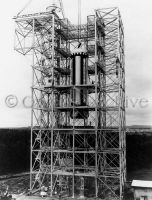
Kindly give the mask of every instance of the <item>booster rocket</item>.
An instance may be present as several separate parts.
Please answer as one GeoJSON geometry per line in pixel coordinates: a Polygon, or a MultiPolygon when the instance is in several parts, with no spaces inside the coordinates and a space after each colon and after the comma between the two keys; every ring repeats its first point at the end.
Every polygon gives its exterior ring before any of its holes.
{"type": "MultiPolygon", "coordinates": [[[[71,79],[72,85],[76,86],[75,87],[71,95],[72,99],[72,103],[70,104],[77,106],[86,106],[87,104],[87,89],[82,86],[87,84],[88,77],[87,64],[87,58],[88,56],[86,51],[81,48],[79,48],[74,51],[73,52],[71,58],[71,79]]],[[[88,116],[88,112],[87,112],[82,109],[78,112],[75,112],[74,116],[70,116],[73,118],[73,117],[78,118],[87,118],[88,116]]]]}

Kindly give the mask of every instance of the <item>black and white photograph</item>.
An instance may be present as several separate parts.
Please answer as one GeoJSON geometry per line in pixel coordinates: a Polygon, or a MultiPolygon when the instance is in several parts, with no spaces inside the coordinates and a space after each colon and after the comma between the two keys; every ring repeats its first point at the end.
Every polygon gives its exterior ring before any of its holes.
{"type": "Polygon", "coordinates": [[[0,11],[0,22],[1,26],[0,37],[0,148],[0,200],[152,200],[152,30],[150,22],[152,18],[152,2],[147,0],[28,0],[6,0],[1,2],[0,11]]]}

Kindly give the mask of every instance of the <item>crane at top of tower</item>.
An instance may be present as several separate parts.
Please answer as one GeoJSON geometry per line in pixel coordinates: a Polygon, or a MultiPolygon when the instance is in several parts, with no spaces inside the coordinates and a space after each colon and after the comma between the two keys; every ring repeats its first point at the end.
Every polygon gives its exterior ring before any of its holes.
{"type": "Polygon", "coordinates": [[[54,12],[61,13],[61,17],[64,19],[65,18],[65,14],[63,6],[63,4],[62,0],[53,0],[51,5],[46,8],[47,12],[48,11],[54,12]]]}
{"type": "MultiPolygon", "coordinates": [[[[65,14],[63,6],[63,4],[62,0],[52,0],[52,1],[49,6],[47,6],[46,10],[49,11],[54,12],[61,13],[61,18],[65,18],[65,14]]],[[[18,13],[17,16],[22,15],[20,14],[24,12],[22,11],[26,11],[24,10],[27,9],[32,2],[34,0],[29,0],[18,13]]]]}

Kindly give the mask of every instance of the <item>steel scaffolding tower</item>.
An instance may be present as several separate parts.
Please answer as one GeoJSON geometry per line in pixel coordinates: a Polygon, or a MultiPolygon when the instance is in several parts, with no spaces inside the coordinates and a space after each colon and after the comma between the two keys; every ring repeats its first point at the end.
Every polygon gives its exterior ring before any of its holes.
{"type": "Polygon", "coordinates": [[[122,22],[118,8],[108,8],[104,9],[96,10],[94,15],[87,16],[87,24],[81,25],[81,35],[78,26],[71,24],[68,19],[60,19],[56,13],[52,11],[20,16],[15,17],[16,27],[15,31],[16,35],[15,50],[25,55],[31,54],[33,59],[32,67],[33,71],[32,100],[31,146],[30,191],[40,190],[45,185],[48,189],[48,193],[52,196],[59,194],[75,197],[80,193],[80,181],[84,178],[84,195],[90,197],[98,197],[102,199],[117,199],[122,200],[126,171],[125,112],[125,91],[124,46],[124,35],[122,22]],[[73,51],[77,48],[78,40],[86,49],[86,53],[83,54],[85,75],[87,81],[82,84],[74,84],[72,80],[72,64],[73,51]],[[77,92],[84,97],[85,102],[80,105],[76,104],[75,100],[77,92]]]}

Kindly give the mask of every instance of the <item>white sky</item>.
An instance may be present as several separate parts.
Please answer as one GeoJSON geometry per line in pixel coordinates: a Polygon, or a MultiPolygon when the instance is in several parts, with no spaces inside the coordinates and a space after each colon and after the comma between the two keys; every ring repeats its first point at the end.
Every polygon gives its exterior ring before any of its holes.
{"type": "MultiPolygon", "coordinates": [[[[82,0],[82,19],[84,20],[86,16],[93,13],[94,9],[98,8],[118,6],[120,10],[125,30],[125,38],[126,70],[126,91],[127,101],[126,105],[127,115],[127,125],[152,125],[152,51],[152,28],[151,24],[152,14],[152,1],[150,0],[82,0]],[[145,98],[147,102],[143,102],[145,98]]],[[[0,57],[1,59],[0,66],[0,127],[6,127],[29,126],[31,120],[30,113],[30,109],[24,108],[22,101],[25,96],[30,96],[31,76],[31,72],[30,61],[25,57],[19,54],[13,50],[14,44],[14,22],[12,18],[21,10],[28,1],[26,0],[4,0],[0,7],[0,22],[1,26],[0,37],[0,57]],[[5,99],[10,93],[18,97],[18,105],[14,108],[8,108],[5,103],[5,99]]],[[[77,22],[77,0],[63,0],[65,15],[73,22],[77,22]]],[[[44,10],[51,0],[34,0],[25,12],[41,11],[44,10]]]]}

